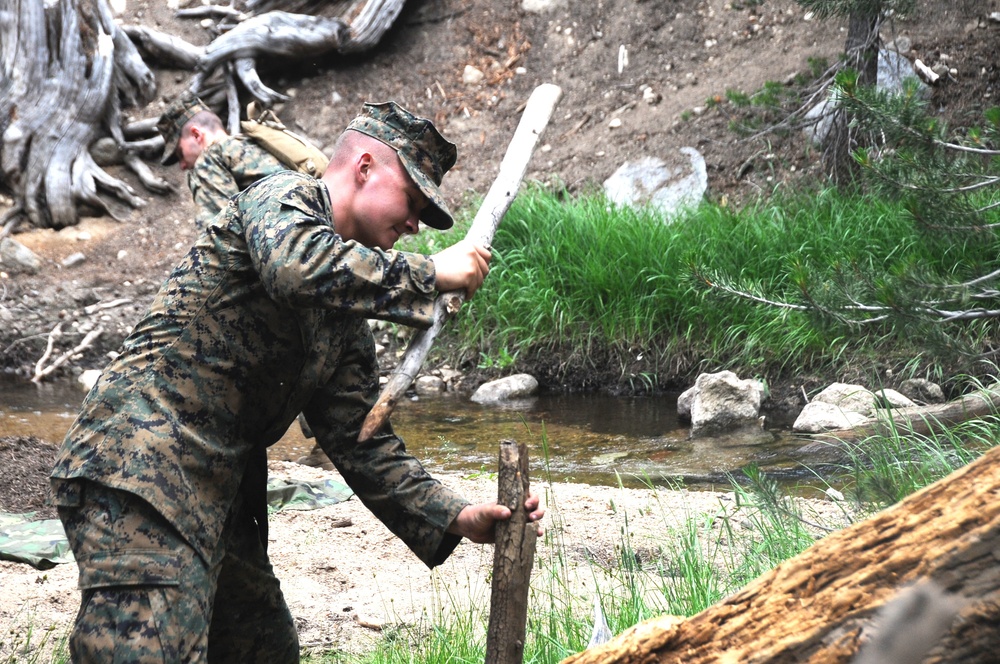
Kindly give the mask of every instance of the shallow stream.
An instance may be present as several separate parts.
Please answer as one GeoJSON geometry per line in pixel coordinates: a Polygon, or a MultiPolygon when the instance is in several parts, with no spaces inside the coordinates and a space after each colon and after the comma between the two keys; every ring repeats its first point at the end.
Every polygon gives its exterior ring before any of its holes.
{"type": "MultiPolygon", "coordinates": [[[[411,451],[430,469],[470,474],[496,472],[499,440],[510,439],[527,444],[532,477],[548,476],[555,481],[636,487],[680,482],[691,488],[730,489],[728,475],[753,462],[786,486],[818,484],[813,472],[794,460],[792,454],[803,442],[785,430],[768,431],[759,442],[750,443],[744,438],[709,438],[689,440],[689,429],[676,418],[676,393],[651,397],[619,397],[591,394],[546,395],[504,407],[479,405],[459,396],[424,397],[400,403],[393,416],[393,425],[411,451]]],[[[75,417],[84,393],[74,383],[41,384],[0,382],[0,436],[31,435],[54,442],[61,441],[75,417]]],[[[305,439],[296,423],[269,452],[270,459],[293,461],[309,453],[313,441],[305,439]]]]}

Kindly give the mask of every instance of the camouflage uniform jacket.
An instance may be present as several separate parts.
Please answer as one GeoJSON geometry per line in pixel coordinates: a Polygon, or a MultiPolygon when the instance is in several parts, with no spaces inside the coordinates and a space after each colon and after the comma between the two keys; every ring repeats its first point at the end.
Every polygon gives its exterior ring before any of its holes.
{"type": "Polygon", "coordinates": [[[425,327],[432,322],[435,270],[426,255],[371,249],[343,240],[334,231],[326,184],[312,177],[288,171],[263,179],[232,200],[163,284],[149,311],[124,342],[120,355],[111,362],[87,397],[59,452],[52,476],[56,504],[74,505],[75,483],[62,480],[82,478],[139,495],[159,510],[207,562],[215,560],[220,534],[252,452],[277,442],[300,412],[304,412],[320,444],[363,503],[430,567],[443,562],[461,539],[444,531],[467,502],[432,478],[388,426],[363,445],[356,442],[363,421],[378,395],[378,368],[367,316],[425,327]]]}
{"type": "Polygon", "coordinates": [[[225,205],[229,199],[260,179],[287,168],[279,159],[246,135],[232,136],[208,146],[199,156],[188,175],[188,184],[197,207],[196,224],[199,229],[204,229],[225,205]]]}

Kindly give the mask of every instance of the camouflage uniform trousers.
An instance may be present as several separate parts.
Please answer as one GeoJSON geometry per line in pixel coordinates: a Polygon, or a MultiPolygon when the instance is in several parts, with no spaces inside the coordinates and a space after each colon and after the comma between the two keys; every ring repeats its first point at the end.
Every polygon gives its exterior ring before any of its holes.
{"type": "Polygon", "coordinates": [[[152,506],[134,495],[85,481],[74,481],[80,489],[79,506],[59,506],[59,513],[80,569],[81,605],[69,643],[73,663],[130,664],[215,662],[254,663],[299,662],[298,640],[293,621],[258,535],[257,526],[249,512],[237,504],[226,522],[217,561],[207,566],[179,534],[152,506]]]}

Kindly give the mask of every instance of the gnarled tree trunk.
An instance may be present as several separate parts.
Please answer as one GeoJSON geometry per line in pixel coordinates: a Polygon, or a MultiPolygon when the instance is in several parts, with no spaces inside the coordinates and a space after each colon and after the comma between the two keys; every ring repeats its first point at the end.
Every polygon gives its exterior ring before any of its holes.
{"type": "Polygon", "coordinates": [[[77,204],[87,204],[120,217],[114,207],[98,195],[99,188],[134,207],[143,203],[126,184],[108,175],[91,158],[86,148],[108,127],[119,128],[121,106],[148,103],[155,91],[154,78],[129,40],[117,29],[105,0],[65,0],[51,5],[35,0],[5,0],[0,29],[2,80],[0,84],[0,168],[5,184],[16,193],[17,207],[35,226],[60,228],[77,222],[77,204]]]}
{"type": "MultiPolygon", "coordinates": [[[[227,103],[230,131],[238,130],[236,80],[265,108],[288,97],[264,85],[256,71],[255,59],[262,56],[302,58],[329,52],[360,52],[374,47],[400,14],[405,0],[355,0],[347,4],[341,19],[275,10],[254,16],[223,7],[205,8],[232,18],[232,23],[221,23],[223,32],[205,47],[197,47],[179,38],[144,27],[117,27],[106,0],[61,0],[53,4],[37,0],[0,0],[0,183],[14,195],[15,208],[2,219],[1,236],[24,218],[37,227],[60,228],[78,223],[80,205],[89,205],[122,220],[127,214],[126,206],[137,208],[145,203],[128,185],[105,172],[88,150],[97,143],[103,164],[109,159],[125,162],[151,191],[164,192],[169,186],[147,169],[140,158],[150,158],[162,152],[162,139],[149,134],[152,122],[136,123],[148,132],[135,137],[137,127],[122,127],[121,109],[142,107],[155,97],[155,80],[141,53],[163,64],[193,70],[189,90],[227,103]]],[[[304,6],[302,0],[271,0],[256,5],[270,9],[283,4],[304,6]]]]}
{"type": "Polygon", "coordinates": [[[1000,448],[994,448],[983,457],[870,519],[830,535],[721,602],[686,620],[668,616],[639,624],[608,643],[564,659],[564,664],[624,663],[693,664],[727,662],[774,664],[791,662],[888,664],[933,663],[975,664],[995,662],[1000,651],[1000,495],[1000,448]]]}

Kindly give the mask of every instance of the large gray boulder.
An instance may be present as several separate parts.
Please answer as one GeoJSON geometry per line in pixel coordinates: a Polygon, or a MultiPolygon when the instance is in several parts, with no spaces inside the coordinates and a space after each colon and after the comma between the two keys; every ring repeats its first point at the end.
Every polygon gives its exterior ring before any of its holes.
{"type": "Polygon", "coordinates": [[[759,381],[747,379],[743,380],[730,370],[716,373],[699,375],[688,396],[682,395],[678,402],[679,409],[688,407],[682,403],[690,403],[691,433],[692,438],[707,436],[749,428],[761,429],[760,407],[763,396],[763,387],[759,381]]]}
{"type": "Polygon", "coordinates": [[[704,158],[694,147],[680,147],[676,153],[665,158],[649,156],[626,162],[603,183],[608,198],[616,204],[634,207],[650,206],[660,211],[668,220],[683,208],[697,206],[702,200],[707,189],[707,171],[704,158]]]}
{"type": "MultiPolygon", "coordinates": [[[[877,84],[878,89],[896,94],[903,92],[904,79],[917,77],[917,73],[912,63],[904,56],[893,50],[881,48],[878,55],[877,84]]],[[[832,113],[836,108],[835,102],[826,97],[810,109],[806,114],[805,119],[811,123],[805,127],[804,132],[808,139],[815,145],[820,145],[824,144],[831,130],[832,113]]],[[[926,98],[930,96],[931,90],[925,83],[920,82],[919,86],[920,94],[926,98]]]]}
{"type": "Polygon", "coordinates": [[[863,386],[843,383],[833,383],[820,392],[801,411],[792,426],[793,431],[801,433],[819,433],[832,430],[846,429],[863,423],[875,415],[878,398],[875,394],[863,386]]]}
{"type": "Polygon", "coordinates": [[[829,404],[845,411],[855,412],[867,417],[874,416],[878,400],[875,394],[863,386],[853,384],[833,383],[813,397],[812,401],[829,404]]]}
{"type": "Polygon", "coordinates": [[[812,401],[805,406],[799,414],[792,426],[793,431],[800,433],[820,433],[833,430],[848,429],[866,422],[870,418],[860,413],[845,409],[832,404],[819,401],[812,401]]]}

